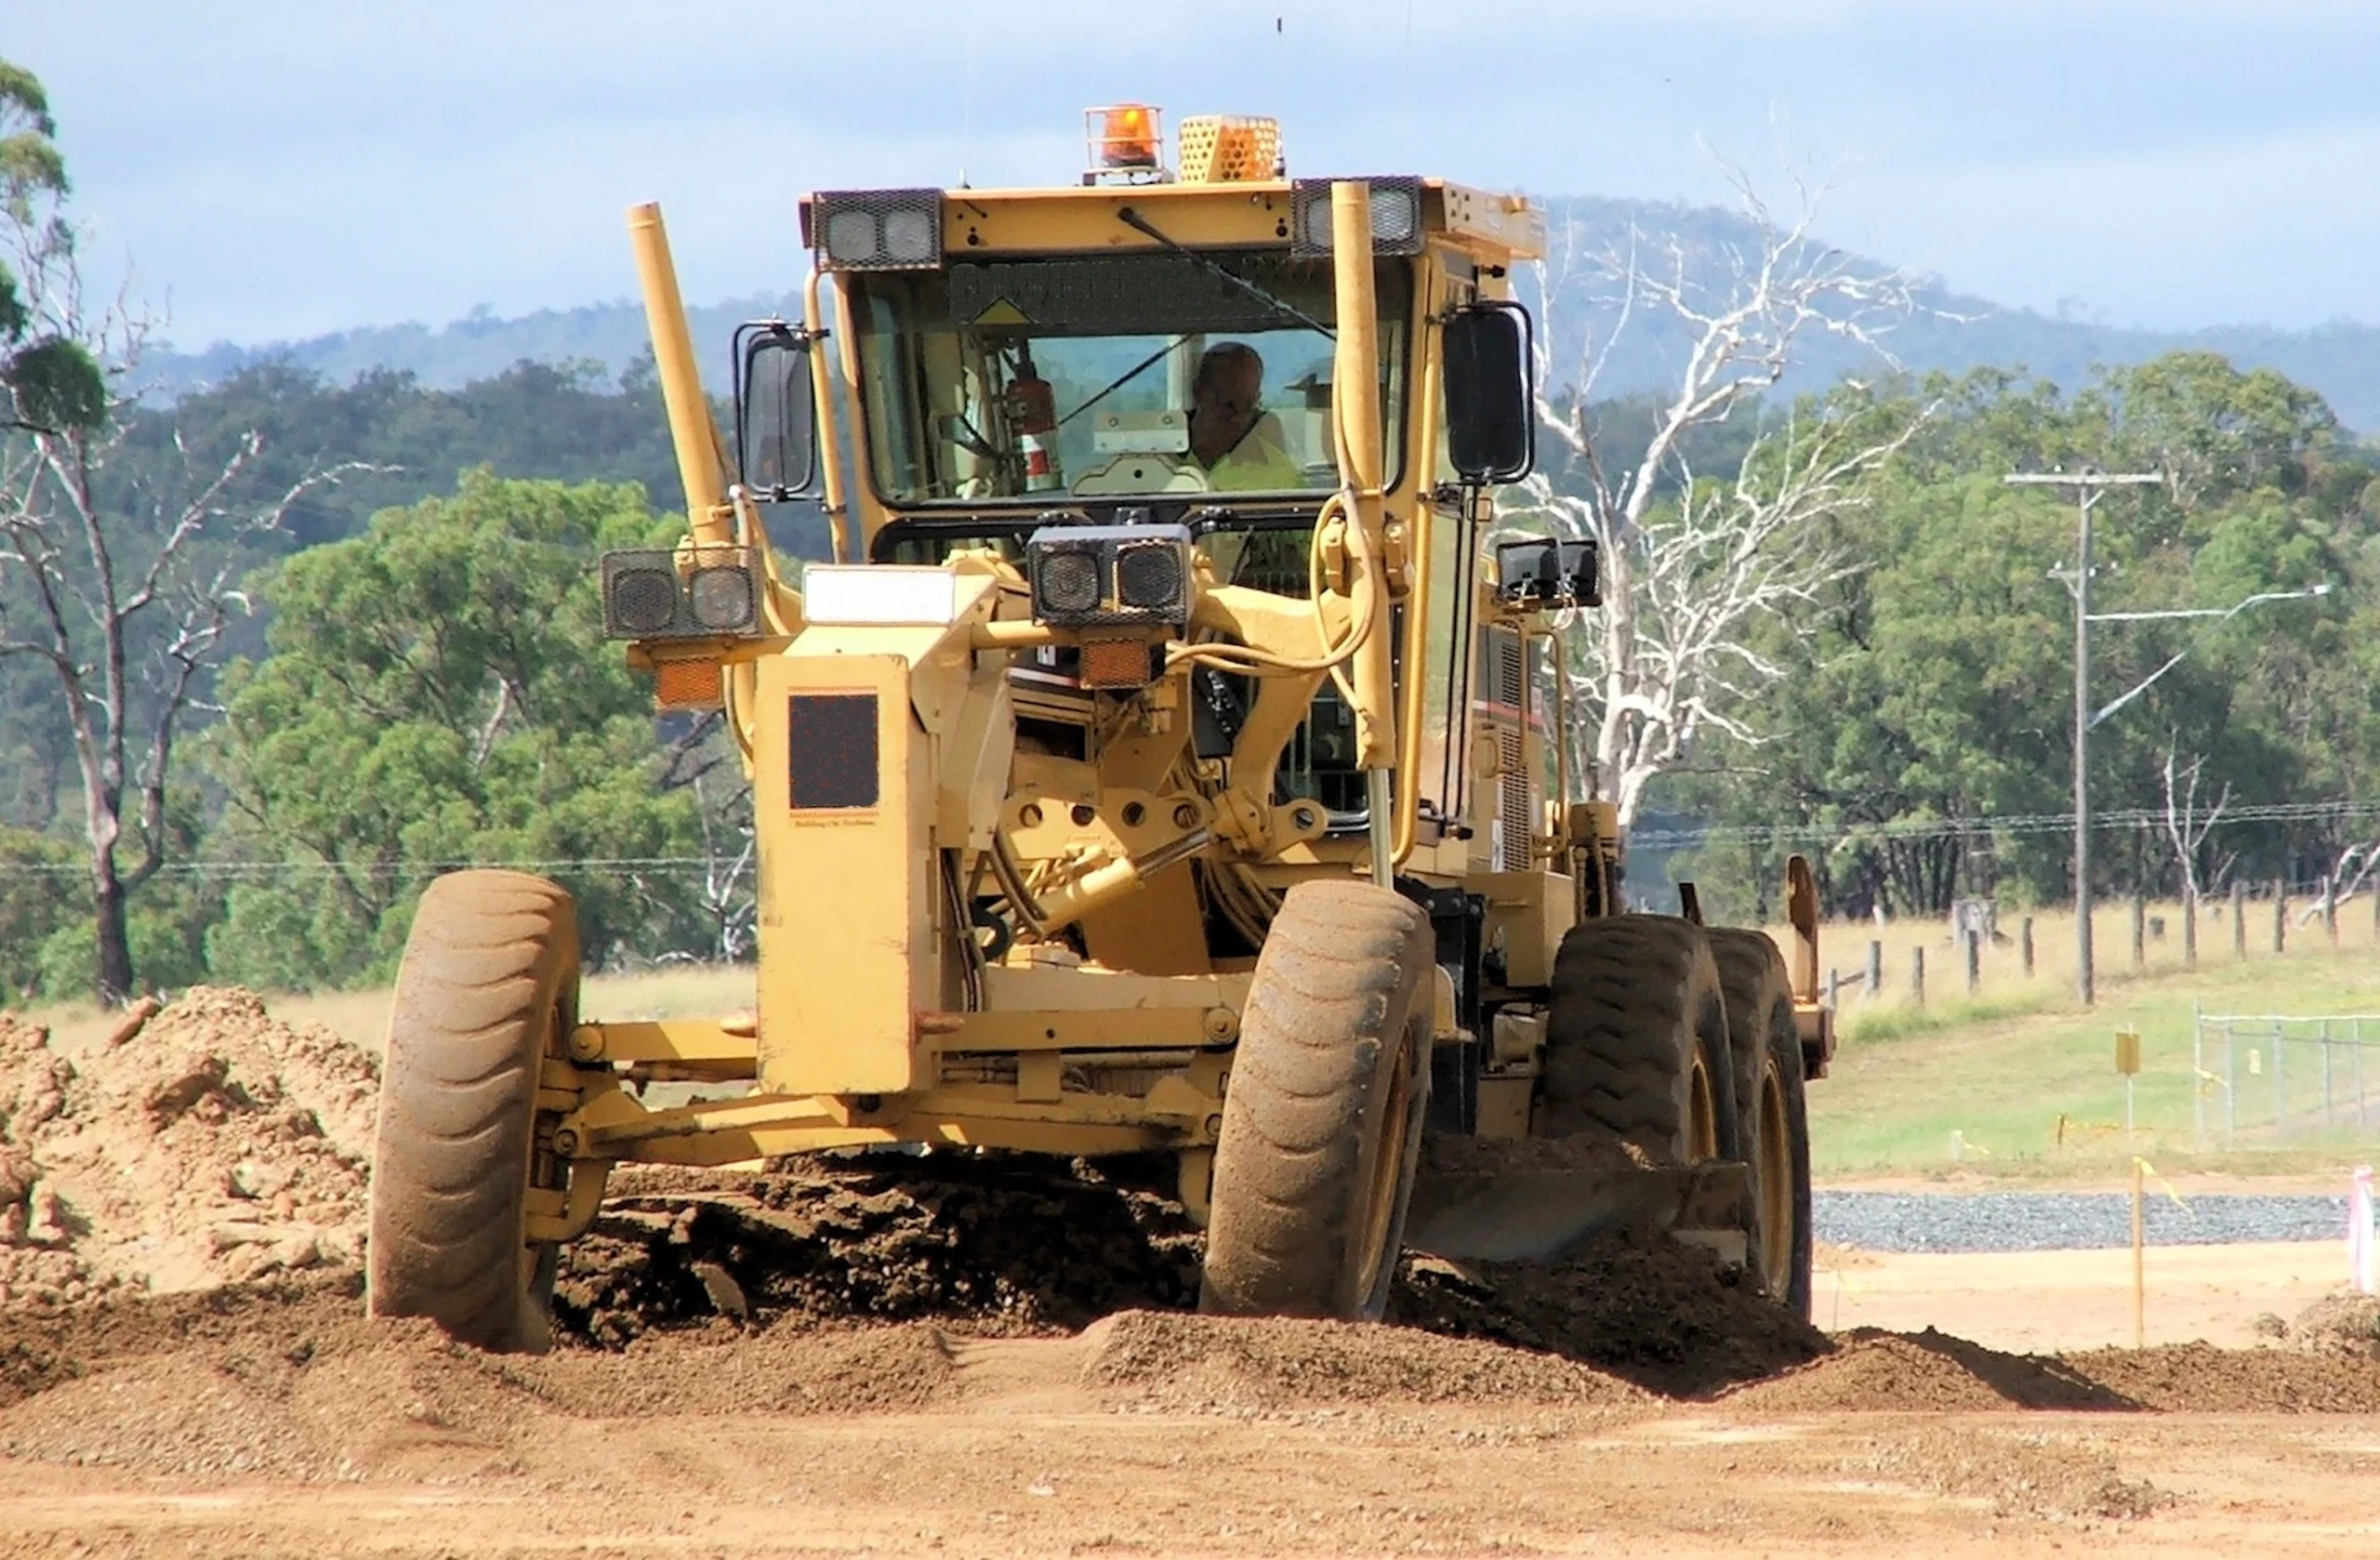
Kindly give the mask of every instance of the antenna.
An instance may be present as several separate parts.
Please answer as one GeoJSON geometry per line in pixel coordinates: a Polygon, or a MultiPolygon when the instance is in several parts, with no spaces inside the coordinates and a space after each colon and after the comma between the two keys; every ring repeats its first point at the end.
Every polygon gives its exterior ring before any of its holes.
{"type": "Polygon", "coordinates": [[[966,29],[965,56],[962,94],[962,132],[961,152],[957,187],[969,188],[967,163],[972,152],[972,115],[981,23],[981,7],[968,7],[969,19],[966,29]]]}

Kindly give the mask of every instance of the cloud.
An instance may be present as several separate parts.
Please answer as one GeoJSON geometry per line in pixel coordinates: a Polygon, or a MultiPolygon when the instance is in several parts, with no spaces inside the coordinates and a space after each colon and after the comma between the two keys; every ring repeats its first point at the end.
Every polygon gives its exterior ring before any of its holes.
{"type": "Polygon", "coordinates": [[[2172,324],[2380,311],[2355,256],[2370,249],[2368,64],[2380,55],[2380,8],[2329,0],[2260,8],[2241,0],[1614,0],[1562,6],[1540,0],[1210,0],[1197,7],[1050,0],[1025,16],[963,0],[826,7],[822,0],[415,0],[409,5],[282,0],[88,0],[13,16],[5,52],[48,83],[99,256],[132,255],[152,287],[172,286],[181,340],[271,338],[398,319],[445,320],[483,302],[504,312],[621,295],[630,285],[618,214],[629,199],[662,198],[694,297],[787,288],[801,272],[789,211],[806,188],[917,182],[1070,182],[1079,163],[1080,107],[1130,96],[1192,112],[1269,112],[1282,117],[1292,167],[1313,174],[1413,168],[1533,192],[1725,200],[1704,141],[1759,169],[1786,152],[1843,176],[1829,228],[1879,253],[2024,303],[2080,293],[2172,324]]]}

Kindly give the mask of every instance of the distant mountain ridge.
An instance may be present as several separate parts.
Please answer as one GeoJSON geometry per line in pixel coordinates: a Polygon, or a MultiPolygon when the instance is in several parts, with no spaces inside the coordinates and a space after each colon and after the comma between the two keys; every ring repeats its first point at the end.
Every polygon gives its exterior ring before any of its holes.
{"type": "MultiPolygon", "coordinates": [[[[2268,367],[2320,392],[2349,429],[2380,431],[2380,326],[2344,320],[2295,331],[2248,323],[2177,332],[2114,325],[2001,306],[1931,284],[1921,294],[1931,312],[1902,323],[1888,338],[1896,361],[1914,372],[1993,366],[2023,369],[2069,389],[2084,382],[2094,365],[2127,365],[2183,349],[2215,350],[2243,367],[2268,367]]],[[[614,377],[648,350],[641,307],[618,300],[499,319],[483,310],[435,329],[416,323],[363,327],[301,340],[245,347],[222,342],[195,352],[152,351],[144,364],[165,396],[218,381],[256,364],[282,361],[342,384],[373,368],[410,372],[428,389],[454,389],[499,373],[518,361],[591,364],[614,377]]],[[[1756,230],[1740,213],[1718,207],[1579,196],[1547,202],[1553,224],[1571,221],[1587,239],[1675,235],[1690,255],[1758,243],[1756,230]]],[[[730,333],[744,320],[799,311],[799,296],[791,291],[689,307],[690,323],[707,378],[722,389],[730,333]]],[[[1614,396],[1659,390],[1686,343],[1680,333],[1638,324],[1607,364],[1596,391],[1614,396]]],[[[1855,344],[1814,333],[1807,337],[1792,383],[1811,387],[1847,373],[1874,374],[1881,364],[1855,344]]],[[[1557,362],[1578,362],[1574,323],[1597,317],[1583,298],[1556,297],[1557,362]]],[[[1854,263],[1882,271],[1889,262],[1861,258],[1854,263]]]]}

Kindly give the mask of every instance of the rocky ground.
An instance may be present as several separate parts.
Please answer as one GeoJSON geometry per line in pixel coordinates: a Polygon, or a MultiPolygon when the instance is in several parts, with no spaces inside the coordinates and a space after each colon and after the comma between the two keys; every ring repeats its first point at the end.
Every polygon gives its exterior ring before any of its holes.
{"type": "MultiPolygon", "coordinates": [[[[1192,1315],[1197,1242],[1154,1165],[1061,1166],[973,1155],[805,1159],[753,1175],[625,1170],[596,1231],[572,1249],[557,1287],[558,1348],[539,1359],[481,1356],[423,1326],[364,1320],[359,1263],[373,1079],[367,1058],[329,1034],[280,1025],[245,992],[193,991],[131,1034],[63,1056],[29,1027],[0,1019],[0,1553],[1997,1553],[2108,1544],[2128,1553],[2360,1553],[2380,1539],[2380,1307],[2338,1297],[2264,1329],[2267,1345],[2014,1354],[1930,1330],[1821,1332],[1789,1318],[1697,1252],[1656,1237],[1619,1237],[1553,1267],[1408,1260],[1383,1325],[1217,1320],[1192,1315]]],[[[2029,1306],[2023,1256],[2003,1258],[2005,1306],[2029,1306]]]]}

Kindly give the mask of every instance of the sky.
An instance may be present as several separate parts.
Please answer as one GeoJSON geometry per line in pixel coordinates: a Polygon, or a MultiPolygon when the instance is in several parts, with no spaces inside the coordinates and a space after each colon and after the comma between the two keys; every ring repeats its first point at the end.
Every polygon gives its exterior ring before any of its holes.
{"type": "Polygon", "coordinates": [[[1278,117],[1293,175],[1420,172],[1527,192],[1728,203],[1731,165],[1790,210],[1796,179],[1823,192],[1818,229],[1834,241],[2003,304],[2159,328],[2380,317],[2380,7],[2374,0],[0,0],[0,52],[47,86],[95,268],[126,268],[178,347],[294,339],[354,326],[520,313],[629,297],[634,282],[621,213],[633,201],[662,202],[690,302],[790,291],[804,273],[793,203],[811,188],[1073,182],[1082,165],[1082,107],[1117,100],[1278,117]]]}

